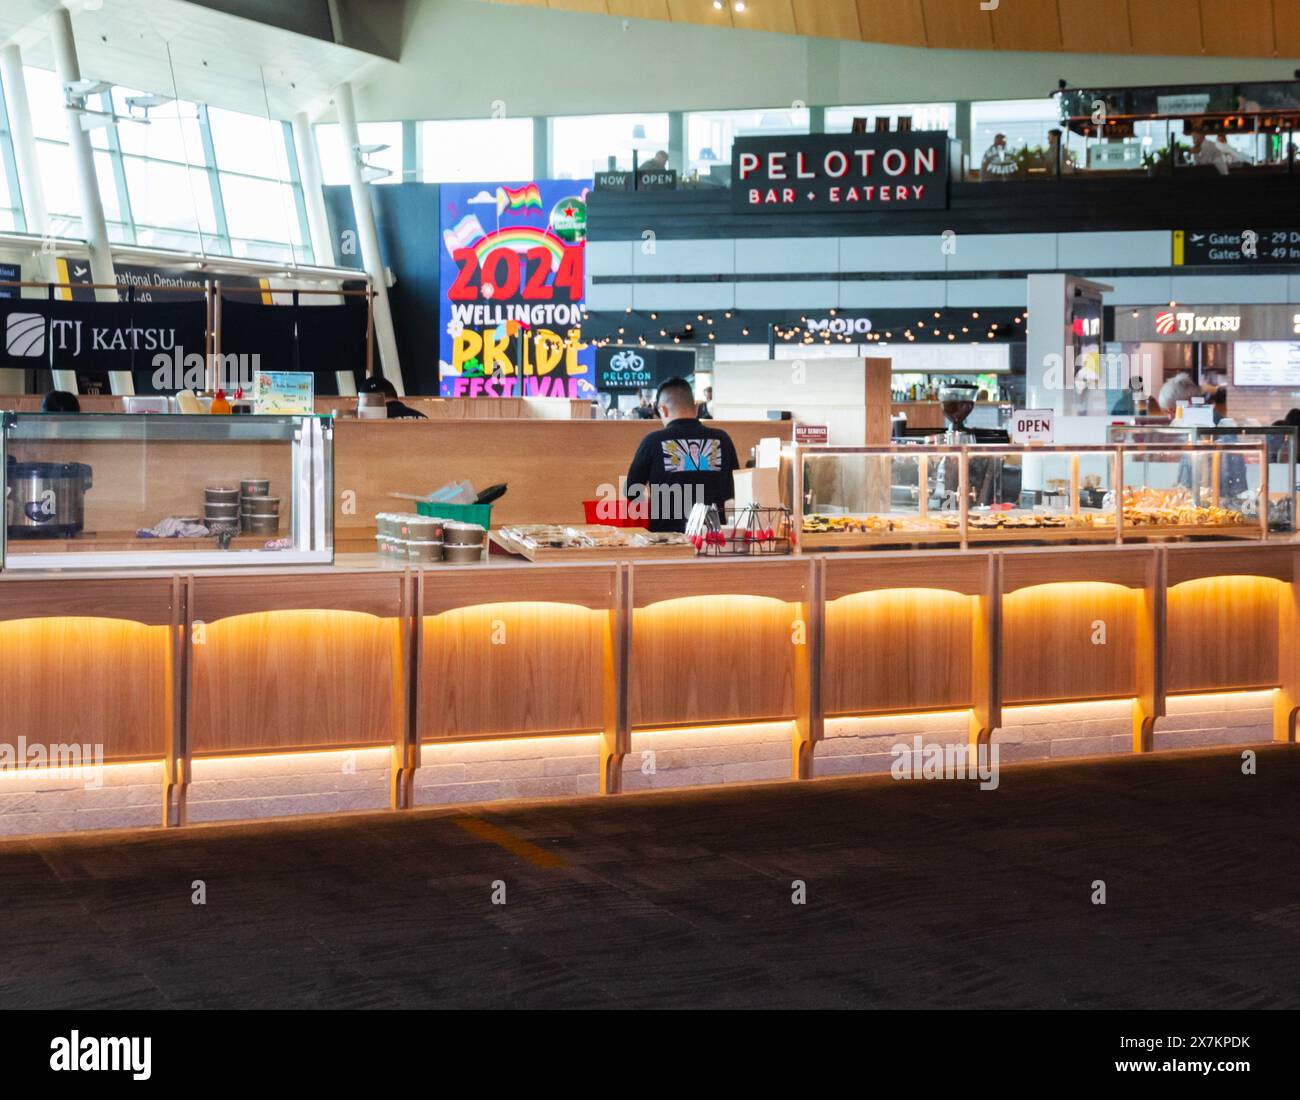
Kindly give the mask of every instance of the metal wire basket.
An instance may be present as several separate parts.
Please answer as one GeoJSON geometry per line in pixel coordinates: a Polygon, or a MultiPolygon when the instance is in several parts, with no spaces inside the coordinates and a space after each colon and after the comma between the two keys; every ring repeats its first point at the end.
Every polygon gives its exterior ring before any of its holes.
{"type": "Polygon", "coordinates": [[[793,551],[792,519],[790,510],[784,506],[768,507],[750,505],[737,509],[727,508],[720,514],[718,506],[696,505],[688,522],[686,533],[700,556],[752,556],[789,554],[793,551]]]}

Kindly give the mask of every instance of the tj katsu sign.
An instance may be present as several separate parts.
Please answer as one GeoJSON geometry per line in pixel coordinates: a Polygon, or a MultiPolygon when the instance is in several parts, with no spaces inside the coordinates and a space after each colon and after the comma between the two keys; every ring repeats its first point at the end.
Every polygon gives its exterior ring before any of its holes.
{"type": "Polygon", "coordinates": [[[736,138],[732,158],[732,201],[734,210],[762,212],[822,213],[862,210],[891,211],[947,208],[948,135],[942,131],[934,132],[755,137],[736,138]]]}

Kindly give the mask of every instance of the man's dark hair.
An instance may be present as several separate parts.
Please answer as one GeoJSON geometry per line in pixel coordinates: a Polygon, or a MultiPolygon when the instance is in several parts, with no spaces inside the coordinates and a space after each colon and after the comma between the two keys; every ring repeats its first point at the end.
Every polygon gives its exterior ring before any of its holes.
{"type": "Polygon", "coordinates": [[[694,406],[694,396],[692,388],[686,380],[680,377],[674,377],[663,382],[657,389],[654,402],[656,409],[661,404],[670,402],[684,408],[688,408],[694,406]]]}
{"type": "Polygon", "coordinates": [[[41,411],[45,413],[80,413],[81,409],[77,397],[68,391],[54,390],[46,394],[42,400],[41,411]]]}
{"type": "Polygon", "coordinates": [[[1292,408],[1286,415],[1284,419],[1285,423],[1292,426],[1300,427],[1300,408],[1292,408]]]}
{"type": "Polygon", "coordinates": [[[381,393],[389,400],[396,400],[398,396],[394,384],[382,375],[373,375],[360,386],[360,393],[381,393]]]}

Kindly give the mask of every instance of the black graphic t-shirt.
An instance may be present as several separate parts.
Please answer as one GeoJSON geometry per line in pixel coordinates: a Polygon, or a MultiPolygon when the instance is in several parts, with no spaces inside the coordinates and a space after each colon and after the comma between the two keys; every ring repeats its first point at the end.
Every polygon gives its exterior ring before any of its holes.
{"type": "Polygon", "coordinates": [[[632,502],[647,500],[649,509],[649,530],[683,532],[692,506],[698,502],[720,506],[734,497],[733,471],[738,468],[736,450],[727,432],[701,424],[694,417],[672,420],[665,428],[650,433],[644,438],[633,459],[627,476],[628,496],[632,502]]]}

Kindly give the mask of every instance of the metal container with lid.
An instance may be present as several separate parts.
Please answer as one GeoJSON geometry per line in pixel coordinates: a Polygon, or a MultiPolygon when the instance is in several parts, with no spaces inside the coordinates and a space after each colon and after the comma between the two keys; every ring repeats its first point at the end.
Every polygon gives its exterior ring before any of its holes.
{"type": "Polygon", "coordinates": [[[84,526],[84,494],[93,486],[92,467],[83,463],[38,462],[10,462],[6,467],[7,530],[9,538],[72,538],[81,532],[84,526]]]}

